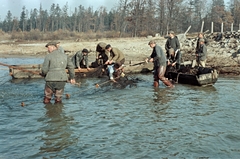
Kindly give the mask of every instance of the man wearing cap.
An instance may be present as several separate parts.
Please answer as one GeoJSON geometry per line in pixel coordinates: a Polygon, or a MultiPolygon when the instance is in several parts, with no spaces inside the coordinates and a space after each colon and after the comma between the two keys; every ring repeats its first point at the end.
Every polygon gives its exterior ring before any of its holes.
{"type": "Polygon", "coordinates": [[[62,101],[62,93],[63,95],[65,85],[68,80],[68,76],[65,69],[67,68],[69,73],[70,83],[74,85],[75,81],[74,76],[75,78],[74,68],[73,64],[71,60],[67,55],[60,52],[57,47],[57,43],[55,42],[50,42],[45,45],[46,46],[48,50],[49,54],[47,55],[46,56],[42,65],[41,72],[41,76],[42,74],[45,78],[45,82],[46,81],[44,93],[45,94],[44,101],[43,101],[45,104],[50,103],[53,94],[55,97],[55,103],[58,103],[62,101]]]}
{"type": "Polygon", "coordinates": [[[108,60],[104,63],[107,65],[108,65],[108,71],[110,80],[113,80],[115,82],[114,78],[113,77],[113,73],[117,71],[121,70],[122,73],[123,69],[123,65],[125,61],[125,57],[123,53],[117,48],[113,48],[109,43],[105,48],[106,54],[108,56],[108,60]],[[115,67],[116,68],[118,69],[114,69],[114,68],[114,64],[117,64],[118,66],[119,67],[115,67]]]}
{"type": "Polygon", "coordinates": [[[108,57],[105,52],[105,48],[107,44],[103,42],[101,42],[97,44],[96,49],[96,60],[98,65],[103,65],[108,59],[108,57]]]}
{"type": "Polygon", "coordinates": [[[198,33],[198,37],[196,45],[196,51],[199,49],[200,45],[199,41],[200,39],[204,39],[204,43],[207,47],[208,43],[208,41],[206,37],[205,38],[204,33],[200,32],[198,33]]]}
{"type": "Polygon", "coordinates": [[[88,50],[84,48],[82,51],[75,52],[77,53],[72,57],[72,61],[76,69],[77,68],[80,72],[82,68],[88,68],[86,69],[90,70],[89,68],[88,59],[88,55],[89,51],[88,50]]]}
{"type": "Polygon", "coordinates": [[[207,54],[207,48],[205,44],[205,40],[202,38],[200,39],[199,40],[199,47],[197,51],[196,49],[196,61],[198,66],[205,67],[207,54]]]}
{"type": "Polygon", "coordinates": [[[159,80],[160,80],[168,87],[174,87],[172,83],[167,79],[164,76],[166,69],[166,57],[161,47],[159,45],[158,46],[154,40],[151,40],[148,44],[153,50],[151,55],[146,60],[146,62],[153,62],[154,64],[154,87],[158,87],[159,85],[159,80]]]}
{"type": "Polygon", "coordinates": [[[179,54],[181,57],[180,48],[180,44],[178,39],[176,35],[175,37],[175,33],[173,31],[169,31],[169,37],[166,42],[165,47],[165,48],[167,55],[167,59],[170,59],[170,55],[169,51],[171,48],[174,49],[175,54],[179,54]]]}

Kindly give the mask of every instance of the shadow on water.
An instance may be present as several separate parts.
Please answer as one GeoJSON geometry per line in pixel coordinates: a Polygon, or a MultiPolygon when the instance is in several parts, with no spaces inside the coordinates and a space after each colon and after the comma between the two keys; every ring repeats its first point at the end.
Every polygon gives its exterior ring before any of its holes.
{"type": "Polygon", "coordinates": [[[64,110],[64,106],[62,103],[54,104],[49,103],[51,104],[46,104],[44,108],[46,109],[45,117],[44,117],[38,120],[40,121],[41,123],[42,121],[45,126],[40,129],[39,131],[44,133],[43,134],[40,138],[41,141],[43,141],[43,145],[39,148],[40,152],[34,157],[39,156],[44,157],[42,156],[53,158],[51,157],[56,157],[63,158],[70,155],[68,155],[63,152],[67,152],[67,149],[75,144],[77,144],[78,140],[76,137],[72,137],[73,131],[71,128],[71,122],[75,121],[74,120],[73,117],[71,117],[67,116],[63,110],[64,110]]]}

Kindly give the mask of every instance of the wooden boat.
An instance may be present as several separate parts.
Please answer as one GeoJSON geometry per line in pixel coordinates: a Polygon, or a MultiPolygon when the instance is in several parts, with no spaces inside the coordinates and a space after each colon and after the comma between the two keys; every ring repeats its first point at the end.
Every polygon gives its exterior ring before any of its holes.
{"type": "MultiPolygon", "coordinates": [[[[29,64],[27,65],[7,65],[9,68],[9,72],[10,76],[15,79],[28,78],[44,78],[39,74],[41,71],[42,64],[29,64]]],[[[136,62],[134,63],[133,63],[125,65],[124,72],[125,73],[145,73],[150,72],[153,66],[152,67],[152,63],[136,62]]],[[[88,70],[84,68],[79,71],[78,69],[74,69],[75,74],[77,78],[86,77],[99,77],[103,75],[102,71],[103,67],[104,66],[99,66],[94,68],[90,66],[90,70],[88,70]]],[[[68,72],[67,68],[66,71],[67,72],[68,72]]]]}
{"type": "Polygon", "coordinates": [[[192,85],[201,86],[214,85],[218,78],[218,73],[216,69],[204,67],[200,67],[196,66],[193,68],[192,67],[191,62],[189,63],[181,64],[180,69],[179,71],[174,70],[170,70],[166,73],[166,77],[170,79],[171,79],[177,83],[188,84],[192,85]]]}

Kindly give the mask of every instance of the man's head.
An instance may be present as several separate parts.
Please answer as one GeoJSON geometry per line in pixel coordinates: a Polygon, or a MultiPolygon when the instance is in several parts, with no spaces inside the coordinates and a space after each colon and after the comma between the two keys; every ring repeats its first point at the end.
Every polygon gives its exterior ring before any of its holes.
{"type": "Polygon", "coordinates": [[[199,43],[202,44],[206,41],[202,38],[200,40],[199,38],[199,43]]]}
{"type": "Polygon", "coordinates": [[[50,42],[48,43],[44,46],[48,48],[48,52],[50,53],[55,50],[57,49],[57,43],[55,42],[50,42]]]}
{"type": "Polygon", "coordinates": [[[156,41],[154,40],[150,40],[148,44],[151,48],[155,47],[156,45],[156,41]]]}
{"type": "Polygon", "coordinates": [[[170,30],[169,33],[169,35],[171,38],[175,36],[175,35],[174,31],[170,30]]]}
{"type": "Polygon", "coordinates": [[[85,47],[82,51],[83,54],[86,55],[90,52],[88,51],[85,47]]]}
{"type": "Polygon", "coordinates": [[[60,42],[56,42],[56,47],[59,47],[60,46],[60,42]]]}
{"type": "Polygon", "coordinates": [[[199,32],[198,35],[199,38],[203,38],[204,36],[205,35],[201,32],[199,32]]]}
{"type": "Polygon", "coordinates": [[[109,44],[108,45],[107,44],[105,48],[107,51],[111,51],[112,48],[110,44],[109,44]]]}

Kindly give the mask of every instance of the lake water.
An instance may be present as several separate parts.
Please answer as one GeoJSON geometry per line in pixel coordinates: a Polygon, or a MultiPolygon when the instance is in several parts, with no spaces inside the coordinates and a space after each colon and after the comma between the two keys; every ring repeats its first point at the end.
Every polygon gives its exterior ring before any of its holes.
{"type": "MultiPolygon", "coordinates": [[[[15,80],[11,80],[6,67],[0,67],[1,76],[0,81],[0,159],[7,159],[11,158],[18,159],[27,158],[31,159],[40,158],[112,158],[117,159],[128,158],[132,158],[136,159],[145,158],[153,159],[158,158],[202,158],[225,159],[229,158],[238,159],[240,156],[240,109],[239,105],[240,101],[240,77],[220,77],[214,86],[204,87],[177,84],[174,89],[165,88],[162,84],[159,88],[153,88],[152,83],[153,78],[151,74],[145,75],[133,75],[141,79],[136,86],[118,89],[110,86],[95,88],[96,83],[102,84],[103,80],[98,78],[84,79],[80,79],[81,86],[66,84],[65,90],[64,94],[70,94],[70,99],[63,98],[63,104],[50,104],[46,105],[42,103],[43,97],[43,92],[45,81],[41,79],[29,80],[25,79],[15,80]],[[20,106],[23,101],[25,106],[20,106]]],[[[0,58],[1,63],[14,64],[25,64],[42,63],[43,59],[34,59],[0,58]]]]}

